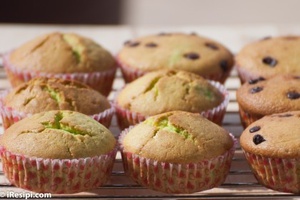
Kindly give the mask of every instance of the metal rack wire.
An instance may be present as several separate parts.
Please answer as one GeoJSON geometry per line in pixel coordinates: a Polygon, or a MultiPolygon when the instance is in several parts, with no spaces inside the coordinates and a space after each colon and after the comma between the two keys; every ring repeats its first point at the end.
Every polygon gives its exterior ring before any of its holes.
{"type": "MultiPolygon", "coordinates": [[[[99,198],[133,199],[255,199],[294,199],[297,197],[293,194],[277,192],[266,188],[257,183],[247,163],[240,147],[237,148],[229,174],[225,182],[220,186],[206,191],[190,194],[182,194],[172,195],[154,191],[141,186],[134,182],[128,177],[125,175],[119,153],[118,153],[111,178],[109,182],[103,186],[91,191],[74,194],[58,195],[53,195],[52,198],[57,198],[61,199],[68,198],[76,199],[99,198]]],[[[223,127],[231,132],[238,138],[243,129],[240,123],[237,104],[235,98],[235,91],[240,85],[238,78],[234,70],[230,77],[227,81],[225,85],[229,91],[231,98],[225,117],[223,124],[223,127]]],[[[6,192],[11,191],[20,192],[25,191],[10,184],[4,176],[1,165],[0,170],[0,192],[6,192]]],[[[0,67],[0,91],[10,87],[4,71],[2,67],[0,67]]],[[[122,87],[123,83],[120,73],[118,71],[116,78],[113,91],[109,98],[112,99],[116,91],[122,87]]],[[[114,117],[110,130],[115,134],[118,134],[120,130],[118,128],[114,117]]],[[[2,122],[0,120],[0,133],[3,132],[2,122]]]]}

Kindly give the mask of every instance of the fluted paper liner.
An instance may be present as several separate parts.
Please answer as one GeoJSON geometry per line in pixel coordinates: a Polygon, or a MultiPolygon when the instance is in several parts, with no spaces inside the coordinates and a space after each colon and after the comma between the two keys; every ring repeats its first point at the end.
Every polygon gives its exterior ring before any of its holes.
{"type": "Polygon", "coordinates": [[[40,72],[30,71],[21,70],[12,65],[9,61],[9,53],[3,54],[3,65],[6,71],[9,80],[13,87],[15,87],[20,84],[28,81],[36,77],[52,77],[65,79],[72,80],[76,80],[82,82],[96,90],[107,97],[112,89],[112,87],[117,67],[115,67],[109,70],[99,72],[77,73],[58,73],[56,74],[40,72]]]}
{"type": "MultiPolygon", "coordinates": [[[[6,129],[18,121],[19,121],[24,118],[32,115],[32,113],[26,113],[18,111],[10,107],[6,106],[5,105],[3,101],[3,100],[5,97],[9,92],[9,90],[5,90],[7,91],[0,92],[0,114],[2,118],[3,124],[4,129],[6,129]]],[[[106,127],[109,128],[113,116],[115,112],[114,106],[111,103],[111,107],[105,110],[104,111],[90,116],[91,117],[106,127]]]]}
{"type": "MultiPolygon", "coordinates": [[[[200,114],[216,124],[221,125],[226,111],[227,106],[229,102],[229,94],[225,87],[221,83],[213,81],[208,81],[215,87],[223,94],[224,98],[223,102],[218,106],[212,109],[205,111],[201,112],[200,114]]],[[[115,101],[114,105],[116,112],[118,124],[121,130],[122,130],[130,126],[130,125],[134,125],[139,123],[145,120],[148,116],[145,116],[139,113],[136,113],[129,110],[121,107],[115,101]]]]}
{"type": "Polygon", "coordinates": [[[250,153],[244,151],[247,160],[255,176],[259,183],[269,188],[277,191],[293,193],[300,193],[300,173],[299,175],[300,167],[300,158],[289,159],[265,157],[263,156],[250,153]]]}
{"type": "Polygon", "coordinates": [[[3,165],[3,170],[4,174],[9,181],[16,186],[24,189],[36,192],[43,193],[47,192],[59,194],[68,193],[75,193],[90,190],[98,187],[106,183],[111,174],[116,153],[116,149],[106,154],[98,156],[85,158],[73,159],[49,159],[30,157],[25,155],[15,154],[6,150],[6,149],[0,146],[0,153],[3,165]]]}
{"type": "Polygon", "coordinates": [[[128,152],[124,152],[122,142],[126,134],[129,132],[130,128],[124,130],[119,137],[119,144],[124,165],[125,173],[138,183],[148,188],[166,193],[178,194],[181,193],[192,193],[210,189],[219,186],[224,182],[229,171],[232,159],[237,143],[233,136],[230,134],[234,142],[234,144],[232,148],[224,154],[208,160],[203,160],[196,163],[182,164],[163,162],[147,158],[128,152]]]}

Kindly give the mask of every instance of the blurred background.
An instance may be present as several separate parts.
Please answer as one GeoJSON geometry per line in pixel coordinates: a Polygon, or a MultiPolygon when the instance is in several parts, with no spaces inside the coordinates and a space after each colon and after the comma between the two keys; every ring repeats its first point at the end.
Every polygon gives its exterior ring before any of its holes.
{"type": "Polygon", "coordinates": [[[109,24],[113,25],[120,24],[136,26],[162,26],[193,25],[246,24],[279,24],[296,23],[300,21],[300,0],[202,0],[84,0],[52,0],[48,1],[44,0],[7,0],[1,1],[0,12],[0,23],[23,23],[46,24],[109,24]]]}

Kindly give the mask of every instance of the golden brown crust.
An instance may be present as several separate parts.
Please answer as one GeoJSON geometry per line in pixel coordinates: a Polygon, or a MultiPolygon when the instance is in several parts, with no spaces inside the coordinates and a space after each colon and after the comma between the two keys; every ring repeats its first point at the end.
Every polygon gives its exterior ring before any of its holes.
{"type": "Polygon", "coordinates": [[[26,118],[14,124],[5,131],[0,140],[1,140],[0,144],[9,151],[15,153],[33,157],[60,159],[82,158],[102,155],[112,151],[115,146],[116,142],[111,132],[102,125],[88,116],[83,114],[71,111],[47,111],[49,112],[39,113],[26,118]]]}
{"type": "Polygon", "coordinates": [[[236,56],[236,61],[237,69],[242,72],[253,78],[257,78],[261,76],[267,78],[269,78],[279,74],[286,74],[288,73],[296,75],[300,75],[300,67],[299,69],[300,59],[296,56],[300,54],[300,36],[285,36],[283,37],[278,37],[270,38],[254,42],[245,46],[236,56]]]}
{"type": "Polygon", "coordinates": [[[40,78],[35,78],[26,83],[24,83],[11,91],[4,99],[4,104],[8,107],[10,107],[20,112],[28,113],[32,114],[52,110],[71,110],[80,112],[89,115],[97,114],[111,107],[108,101],[103,95],[84,84],[76,81],[66,80],[54,78],[48,78],[38,77],[40,78]]]}
{"type": "Polygon", "coordinates": [[[227,131],[221,127],[211,122],[199,114],[178,111],[174,111],[150,117],[145,121],[139,124],[129,131],[129,132],[125,137],[123,141],[124,151],[133,153],[148,158],[163,162],[182,163],[193,163],[201,161],[205,159],[211,159],[223,154],[233,147],[233,142],[227,131]]]}
{"type": "Polygon", "coordinates": [[[86,72],[93,72],[109,70],[115,67],[115,63],[114,59],[110,53],[90,39],[71,33],[63,33],[55,32],[49,34],[43,35],[32,40],[15,49],[10,55],[9,61],[15,68],[22,70],[43,72],[50,73],[63,73],[86,72]]]}
{"type": "Polygon", "coordinates": [[[294,111],[290,112],[282,113],[266,116],[250,125],[245,129],[240,138],[240,143],[243,149],[247,152],[256,154],[268,157],[279,158],[299,158],[300,154],[299,148],[300,146],[300,111],[294,111]],[[255,139],[256,145],[254,142],[255,139]]]}
{"type": "Polygon", "coordinates": [[[183,71],[167,70],[163,70],[161,71],[151,72],[125,86],[125,87],[120,93],[117,98],[117,104],[123,108],[128,109],[133,112],[136,112],[148,116],[170,111],[179,110],[194,112],[202,112],[216,107],[221,104],[224,98],[222,94],[204,78],[192,73],[183,71]]]}
{"type": "Polygon", "coordinates": [[[223,73],[225,71],[230,71],[233,65],[233,56],[229,50],[219,43],[210,39],[192,34],[174,33],[161,35],[151,35],[134,39],[133,41],[127,42],[121,50],[118,55],[119,62],[128,67],[148,72],[161,69],[173,69],[189,71],[202,75],[207,75],[219,73],[223,73]],[[226,68],[224,64],[226,61],[226,68]]]}
{"type": "Polygon", "coordinates": [[[242,85],[237,91],[237,101],[242,109],[248,113],[259,116],[270,115],[270,114],[283,112],[296,110],[300,110],[300,77],[291,75],[278,75],[278,76],[271,78],[267,80],[261,80],[255,79],[242,85]],[[291,95],[297,95],[293,97],[291,95]]]}

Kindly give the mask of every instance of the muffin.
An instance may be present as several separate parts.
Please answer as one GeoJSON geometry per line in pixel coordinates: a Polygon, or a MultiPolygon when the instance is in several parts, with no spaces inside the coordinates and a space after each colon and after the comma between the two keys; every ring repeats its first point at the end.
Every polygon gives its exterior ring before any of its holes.
{"type": "Polygon", "coordinates": [[[56,110],[70,110],[80,112],[90,116],[109,128],[112,117],[114,113],[114,109],[106,98],[97,91],[82,83],[76,81],[54,78],[38,77],[22,84],[10,91],[6,91],[0,95],[0,111],[3,121],[4,128],[8,128],[12,124],[21,119],[29,115],[45,111],[56,110]]]}
{"type": "Polygon", "coordinates": [[[197,35],[194,33],[190,34],[178,33],[165,33],[161,34],[146,36],[125,42],[123,47],[117,55],[117,59],[126,82],[130,82],[148,72],[149,72],[161,69],[170,69],[183,70],[195,73],[209,79],[224,83],[226,79],[229,75],[233,65],[233,56],[229,50],[221,44],[213,40],[197,35]]]}
{"type": "Polygon", "coordinates": [[[274,190],[285,192],[300,193],[300,159],[299,161],[300,155],[299,149],[300,143],[300,111],[293,111],[266,116],[261,119],[256,121],[244,130],[240,138],[240,144],[244,151],[247,160],[252,169],[253,172],[258,181],[263,185],[274,190]]]}
{"type": "Polygon", "coordinates": [[[291,75],[279,75],[274,77],[267,80],[261,77],[261,78],[251,80],[248,82],[243,84],[237,91],[236,95],[239,106],[239,110],[242,123],[244,127],[246,127],[253,122],[261,118],[266,115],[296,110],[300,110],[300,77],[291,75]]]}
{"type": "Polygon", "coordinates": [[[63,33],[55,32],[49,34],[43,35],[32,40],[22,45],[4,56],[3,60],[3,64],[7,73],[8,78],[14,87],[33,78],[38,76],[49,77],[59,77],[65,79],[77,80],[83,82],[100,92],[106,96],[110,93],[116,69],[116,63],[112,55],[106,50],[92,40],[73,33],[63,33]]]}
{"type": "Polygon", "coordinates": [[[3,165],[3,171],[5,175],[11,183],[18,187],[40,193],[48,192],[53,193],[74,193],[89,190],[97,187],[105,183],[110,176],[114,161],[116,152],[116,140],[110,131],[93,119],[83,114],[72,111],[47,111],[49,112],[39,113],[21,120],[7,129],[0,139],[0,153],[3,165]]]}
{"type": "Polygon", "coordinates": [[[173,111],[150,117],[143,122],[130,129],[125,129],[120,136],[119,141],[126,174],[130,176],[133,180],[146,187],[167,193],[191,193],[209,189],[218,186],[223,183],[229,171],[231,162],[235,148],[235,140],[226,130],[203,117],[199,114],[191,113],[180,111],[173,111]]]}
{"type": "Polygon", "coordinates": [[[179,110],[203,114],[206,117],[216,123],[221,124],[227,106],[229,101],[229,96],[224,86],[217,82],[212,81],[210,82],[199,76],[190,72],[171,70],[163,70],[149,73],[128,84],[121,90],[116,99],[115,104],[116,111],[119,125],[122,129],[140,122],[143,121],[146,117],[170,111],[179,110]]]}
{"type": "Polygon", "coordinates": [[[256,79],[260,77],[263,77],[267,79],[276,75],[283,74],[287,74],[300,75],[300,60],[297,55],[300,54],[300,36],[282,36],[272,38],[270,37],[257,41],[247,45],[237,54],[236,59],[236,66],[240,78],[242,83],[243,83],[252,79],[256,79]]]}

